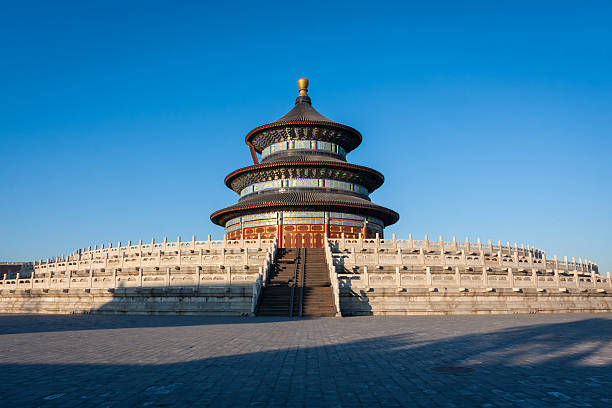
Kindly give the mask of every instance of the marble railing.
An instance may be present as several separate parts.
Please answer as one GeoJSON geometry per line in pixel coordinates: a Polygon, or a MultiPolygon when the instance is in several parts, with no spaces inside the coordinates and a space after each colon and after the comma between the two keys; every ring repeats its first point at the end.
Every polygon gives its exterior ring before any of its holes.
{"type": "Polygon", "coordinates": [[[81,251],[76,251],[69,256],[63,256],[54,260],[38,261],[34,263],[34,273],[38,275],[46,273],[88,270],[94,269],[131,268],[154,268],[182,266],[211,265],[263,265],[268,253],[273,252],[277,244],[276,239],[271,239],[204,241],[181,242],[180,238],[175,242],[165,242],[158,244],[144,244],[121,246],[81,251]]]}
{"type": "Polygon", "coordinates": [[[612,281],[609,272],[607,278],[597,273],[597,265],[591,262],[547,260],[543,251],[534,250],[521,251],[509,246],[497,246],[490,250],[491,246],[470,246],[470,252],[450,242],[438,241],[433,247],[428,240],[336,239],[329,239],[329,243],[332,262],[336,271],[341,288],[394,287],[398,288],[417,287],[435,288],[439,287],[474,288],[511,288],[516,291],[529,288],[535,288],[541,291],[547,288],[562,291],[573,289],[592,289],[604,292],[612,288],[612,281]]]}
{"type": "Polygon", "coordinates": [[[331,245],[328,240],[325,245],[325,254],[332,290],[332,294],[336,313],[340,316],[340,295],[339,282],[336,273],[336,268],[334,264],[333,253],[332,255],[331,245]]]}
{"type": "Polygon", "coordinates": [[[551,259],[547,259],[545,252],[529,246],[507,245],[498,244],[494,246],[489,240],[487,244],[482,244],[479,239],[476,243],[467,242],[443,241],[441,236],[439,241],[428,240],[427,235],[424,240],[414,240],[411,235],[409,239],[382,239],[370,238],[350,239],[338,238],[329,240],[336,252],[345,252],[344,258],[351,258],[346,261],[352,263],[388,264],[437,265],[445,266],[449,265],[488,266],[495,265],[519,268],[540,268],[572,271],[576,270],[584,272],[598,272],[598,264],[581,258],[577,261],[574,256],[570,262],[567,256],[561,261],[555,256],[551,259]]]}
{"type": "Polygon", "coordinates": [[[111,251],[102,252],[103,256],[93,256],[93,250],[84,255],[80,253],[53,262],[35,263],[33,272],[28,276],[20,276],[19,272],[15,278],[9,279],[6,274],[0,280],[0,290],[31,289],[54,290],[81,289],[109,289],[163,287],[168,288],[174,287],[229,286],[237,284],[253,284],[253,308],[275,258],[277,247],[277,239],[264,240],[204,241],[200,246],[174,246],[169,243],[163,249],[149,252],[144,246],[137,252],[128,247],[114,255],[111,251]],[[256,247],[254,241],[262,246],[256,247]]]}

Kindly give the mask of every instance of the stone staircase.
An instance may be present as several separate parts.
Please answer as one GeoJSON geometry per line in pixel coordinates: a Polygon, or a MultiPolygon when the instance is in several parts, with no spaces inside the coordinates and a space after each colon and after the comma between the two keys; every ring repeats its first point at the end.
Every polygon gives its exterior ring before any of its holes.
{"type": "Polygon", "coordinates": [[[299,248],[297,249],[279,249],[276,262],[273,267],[268,284],[263,288],[256,314],[260,316],[319,317],[332,317],[336,314],[324,249],[299,248]]]}
{"type": "Polygon", "coordinates": [[[333,301],[333,297],[328,268],[325,256],[325,250],[322,248],[309,248],[303,250],[305,253],[302,260],[304,264],[304,282],[302,286],[302,316],[315,317],[331,317],[335,316],[335,307],[333,301]]]}

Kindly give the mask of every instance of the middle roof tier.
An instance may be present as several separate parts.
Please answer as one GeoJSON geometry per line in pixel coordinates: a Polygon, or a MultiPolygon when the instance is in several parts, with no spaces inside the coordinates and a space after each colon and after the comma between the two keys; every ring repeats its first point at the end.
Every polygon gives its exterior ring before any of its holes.
{"type": "Polygon", "coordinates": [[[282,179],[323,179],[336,180],[355,184],[365,187],[370,194],[384,183],[384,176],[379,172],[368,167],[353,164],[342,161],[292,161],[290,162],[280,162],[266,163],[244,167],[234,171],[225,178],[225,185],[239,194],[245,188],[256,183],[282,179]]]}

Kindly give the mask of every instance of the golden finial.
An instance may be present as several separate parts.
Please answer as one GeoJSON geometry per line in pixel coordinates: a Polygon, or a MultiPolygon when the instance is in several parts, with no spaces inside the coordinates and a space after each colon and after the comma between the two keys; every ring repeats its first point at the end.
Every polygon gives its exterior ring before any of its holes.
{"type": "Polygon", "coordinates": [[[300,78],[297,83],[298,83],[299,91],[299,95],[302,96],[307,96],[309,82],[308,79],[304,78],[300,78]]]}

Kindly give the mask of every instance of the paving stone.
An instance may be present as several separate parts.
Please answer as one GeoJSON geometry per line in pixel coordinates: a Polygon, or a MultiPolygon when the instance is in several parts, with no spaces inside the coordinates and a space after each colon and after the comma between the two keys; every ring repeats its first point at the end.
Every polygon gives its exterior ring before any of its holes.
{"type": "Polygon", "coordinates": [[[427,407],[503,407],[510,406],[533,407],[609,407],[612,381],[612,314],[532,315],[325,318],[296,320],[272,318],[246,318],[183,316],[82,316],[0,315],[0,406],[41,407],[215,406],[292,407],[420,406],[427,407]]]}

